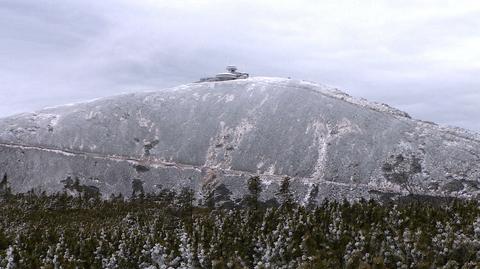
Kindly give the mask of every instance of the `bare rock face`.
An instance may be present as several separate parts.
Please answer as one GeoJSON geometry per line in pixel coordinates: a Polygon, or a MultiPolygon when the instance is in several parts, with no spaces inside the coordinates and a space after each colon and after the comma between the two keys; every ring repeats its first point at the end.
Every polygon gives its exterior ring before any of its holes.
{"type": "Polygon", "coordinates": [[[121,95],[89,102],[46,109],[37,112],[17,115],[0,120],[0,176],[6,173],[11,187],[15,192],[25,192],[34,189],[50,192],[61,191],[76,177],[83,186],[99,190],[105,198],[112,194],[122,193],[127,196],[137,191],[154,192],[164,188],[193,188],[199,196],[217,188],[233,202],[247,193],[246,182],[249,177],[259,174],[263,183],[263,199],[273,198],[283,176],[292,177],[292,190],[299,201],[333,199],[375,198],[411,194],[478,198],[480,193],[480,137],[459,129],[440,127],[434,124],[410,119],[407,114],[385,105],[353,98],[342,92],[325,86],[303,81],[275,78],[250,78],[236,81],[195,83],[159,91],[121,95]]]}

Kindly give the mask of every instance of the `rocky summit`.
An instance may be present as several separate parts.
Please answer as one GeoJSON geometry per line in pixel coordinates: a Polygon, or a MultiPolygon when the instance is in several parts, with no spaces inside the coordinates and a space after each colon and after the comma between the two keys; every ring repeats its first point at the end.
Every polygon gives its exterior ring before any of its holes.
{"type": "Polygon", "coordinates": [[[406,113],[385,105],[354,98],[336,89],[315,83],[291,79],[254,77],[242,80],[194,83],[157,91],[121,95],[78,104],[66,105],[0,119],[0,176],[5,175],[13,192],[25,192],[32,190],[51,192],[70,190],[72,185],[99,191],[105,197],[119,193],[128,196],[136,192],[157,192],[164,188],[171,189],[192,188],[198,197],[216,189],[220,201],[235,201],[247,193],[247,179],[259,175],[263,186],[262,200],[273,199],[282,179],[287,176],[291,178],[291,188],[298,201],[333,199],[345,199],[399,197],[410,194],[441,197],[450,196],[478,199],[480,194],[480,137],[465,130],[443,127],[427,122],[411,119],[406,113]]]}

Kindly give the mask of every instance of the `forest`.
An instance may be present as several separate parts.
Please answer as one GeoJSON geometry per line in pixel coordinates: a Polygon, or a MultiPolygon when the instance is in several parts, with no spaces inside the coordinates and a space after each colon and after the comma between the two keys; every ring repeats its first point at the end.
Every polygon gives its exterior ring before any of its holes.
{"type": "Polygon", "coordinates": [[[480,268],[480,210],[478,202],[455,199],[442,202],[423,201],[419,200],[380,202],[371,200],[347,201],[324,201],[319,204],[296,204],[289,186],[289,179],[285,178],[277,194],[278,205],[268,205],[260,200],[262,188],[258,177],[251,177],[248,183],[249,192],[240,205],[229,207],[221,206],[209,201],[198,203],[192,190],[185,188],[177,193],[167,189],[155,194],[136,193],[129,198],[119,195],[104,199],[94,195],[70,195],[66,192],[51,194],[33,192],[14,194],[4,187],[0,195],[0,268],[230,268],[480,268]]]}

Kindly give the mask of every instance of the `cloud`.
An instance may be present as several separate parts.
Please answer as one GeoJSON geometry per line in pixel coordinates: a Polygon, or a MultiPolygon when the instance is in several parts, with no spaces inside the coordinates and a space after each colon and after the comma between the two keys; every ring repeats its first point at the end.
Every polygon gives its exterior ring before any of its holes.
{"type": "Polygon", "coordinates": [[[177,1],[149,0],[142,1],[110,0],[101,1],[3,0],[0,6],[0,95],[9,97],[9,102],[0,107],[0,115],[4,115],[129,91],[167,87],[195,80],[222,70],[226,64],[234,63],[255,75],[284,76],[311,80],[345,88],[353,95],[387,103],[405,110],[417,118],[479,130],[480,100],[478,93],[480,80],[477,76],[480,66],[480,55],[477,48],[480,44],[480,4],[473,1],[319,1],[307,0],[285,1],[278,0],[254,1],[197,1],[193,0],[177,1]]]}

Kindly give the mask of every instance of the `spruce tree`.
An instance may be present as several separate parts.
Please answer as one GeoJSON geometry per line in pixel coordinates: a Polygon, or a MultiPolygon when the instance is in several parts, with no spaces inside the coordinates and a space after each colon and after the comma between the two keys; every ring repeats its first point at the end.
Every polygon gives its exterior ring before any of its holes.
{"type": "Polygon", "coordinates": [[[261,181],[259,176],[254,176],[248,179],[248,189],[249,193],[246,198],[247,203],[250,208],[256,211],[258,210],[259,204],[259,198],[262,191],[261,181]]]}
{"type": "Polygon", "coordinates": [[[203,189],[203,204],[208,208],[211,210],[215,208],[215,189],[210,186],[205,186],[203,189]]]}
{"type": "Polygon", "coordinates": [[[12,196],[12,192],[10,187],[8,183],[8,178],[6,172],[0,182],[0,199],[2,199],[2,198],[7,200],[8,199],[12,196]]]}
{"type": "Polygon", "coordinates": [[[143,181],[142,181],[139,179],[136,178],[132,180],[132,197],[135,198],[144,198],[144,194],[143,181]]]}
{"type": "Polygon", "coordinates": [[[282,181],[278,193],[277,191],[277,196],[279,197],[281,202],[281,206],[289,211],[291,210],[294,204],[294,201],[293,196],[290,189],[290,177],[284,177],[282,181]]]}
{"type": "Polygon", "coordinates": [[[317,204],[317,200],[319,192],[319,186],[316,184],[314,184],[308,195],[308,199],[306,203],[306,208],[310,210],[313,210],[316,206],[317,204]]]}
{"type": "Polygon", "coordinates": [[[188,228],[192,227],[193,223],[193,211],[195,198],[194,191],[191,189],[186,187],[181,190],[181,191],[177,198],[178,200],[178,205],[180,209],[182,216],[186,217],[187,219],[188,224],[188,228]]]}

